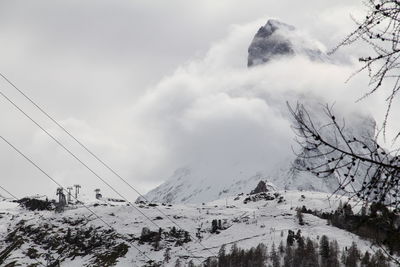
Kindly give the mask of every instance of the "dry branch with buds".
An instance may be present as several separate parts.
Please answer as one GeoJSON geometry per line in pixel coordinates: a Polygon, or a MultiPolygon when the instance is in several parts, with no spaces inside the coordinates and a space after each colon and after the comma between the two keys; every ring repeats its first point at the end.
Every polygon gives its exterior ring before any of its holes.
{"type": "Polygon", "coordinates": [[[294,120],[293,128],[297,136],[297,141],[301,148],[301,152],[297,155],[302,160],[303,164],[296,167],[301,171],[307,171],[312,173],[321,178],[325,178],[334,175],[337,179],[339,184],[338,191],[342,191],[357,197],[365,201],[380,203],[394,208],[400,210],[400,158],[398,150],[389,152],[379,146],[374,137],[356,136],[350,135],[351,131],[347,131],[344,121],[340,123],[329,106],[325,106],[322,111],[326,114],[326,121],[320,125],[315,124],[322,122],[317,122],[309,113],[303,105],[298,104],[294,109],[289,105],[289,109],[294,120]],[[319,164],[315,164],[314,159],[318,159],[319,164]]]}
{"type": "MultiPolygon", "coordinates": [[[[371,48],[371,52],[367,55],[359,58],[363,65],[357,72],[367,71],[369,75],[370,80],[369,84],[370,88],[360,100],[374,93],[385,83],[390,85],[390,92],[386,99],[387,103],[386,113],[383,124],[383,134],[385,135],[388,118],[393,102],[400,89],[400,75],[399,71],[400,65],[400,0],[368,0],[364,2],[368,10],[366,16],[360,21],[353,19],[356,24],[356,29],[352,32],[336,47],[329,53],[333,53],[341,47],[353,44],[360,41],[365,43],[371,48]]],[[[400,132],[396,137],[400,136],[400,132]]]]}

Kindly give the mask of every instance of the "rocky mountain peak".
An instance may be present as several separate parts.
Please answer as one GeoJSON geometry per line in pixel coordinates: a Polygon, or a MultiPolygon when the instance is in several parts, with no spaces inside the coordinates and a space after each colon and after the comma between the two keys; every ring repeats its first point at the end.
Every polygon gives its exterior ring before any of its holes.
{"type": "Polygon", "coordinates": [[[248,67],[250,67],[266,63],[274,57],[281,56],[289,56],[299,54],[305,55],[312,60],[320,60],[324,61],[327,59],[327,55],[322,52],[312,40],[309,40],[298,32],[294,26],[276,20],[270,19],[265,25],[260,28],[254,37],[248,49],[248,67]]]}

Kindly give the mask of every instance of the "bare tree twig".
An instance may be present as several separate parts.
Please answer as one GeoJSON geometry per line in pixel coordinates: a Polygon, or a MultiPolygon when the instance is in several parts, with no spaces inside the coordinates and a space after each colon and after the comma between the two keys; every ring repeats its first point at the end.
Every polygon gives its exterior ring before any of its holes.
{"type": "Polygon", "coordinates": [[[293,128],[297,136],[297,141],[301,148],[301,152],[297,154],[303,163],[295,166],[296,170],[310,172],[321,178],[326,178],[332,176],[337,178],[339,185],[337,191],[347,192],[367,202],[373,202],[380,203],[400,211],[400,164],[399,149],[389,152],[380,147],[374,138],[370,137],[354,136],[350,135],[343,123],[339,124],[337,119],[329,106],[325,106],[324,110],[326,115],[326,120],[322,127],[316,127],[316,121],[310,115],[304,106],[299,104],[294,109],[288,104],[289,109],[294,120],[293,128]]]}
{"type": "MultiPolygon", "coordinates": [[[[366,0],[364,3],[368,10],[366,16],[360,21],[352,18],[356,25],[356,29],[352,32],[329,53],[331,54],[345,46],[352,45],[359,42],[365,43],[371,48],[371,52],[367,55],[359,58],[359,60],[364,65],[354,74],[350,78],[359,73],[364,71],[368,71],[370,88],[359,100],[359,101],[373,94],[381,88],[384,83],[392,87],[386,100],[386,110],[383,123],[383,136],[386,137],[387,124],[394,99],[400,89],[400,82],[399,84],[400,75],[399,71],[400,67],[400,4],[398,0],[366,0]]],[[[396,139],[400,136],[400,132],[395,138],[396,139]]]]}

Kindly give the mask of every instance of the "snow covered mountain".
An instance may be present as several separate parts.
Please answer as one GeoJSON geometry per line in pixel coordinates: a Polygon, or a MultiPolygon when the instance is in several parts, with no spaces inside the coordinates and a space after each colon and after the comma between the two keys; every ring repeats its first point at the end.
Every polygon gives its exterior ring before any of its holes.
{"type": "MultiPolygon", "coordinates": [[[[218,177],[213,176],[209,177],[205,177],[203,172],[188,168],[178,169],[166,182],[154,189],[144,196],[146,199],[153,202],[178,203],[197,203],[206,202],[226,197],[245,192],[249,192],[262,180],[281,190],[301,190],[325,192],[333,192],[339,187],[337,177],[334,173],[328,177],[323,179],[319,178],[310,172],[301,171],[297,171],[294,165],[302,165],[304,160],[292,154],[288,154],[286,159],[271,169],[267,169],[251,172],[251,170],[244,171],[240,169],[240,165],[232,167],[228,176],[232,178],[228,180],[217,181],[218,177]]],[[[351,126],[348,132],[356,136],[364,137],[367,140],[374,137],[375,133],[375,122],[372,118],[359,115],[354,115],[348,118],[348,122],[351,126]]],[[[315,166],[322,164],[324,159],[312,159],[307,162],[308,165],[315,166]]],[[[310,109],[310,112],[315,114],[320,112],[318,105],[314,105],[315,110],[310,109]]],[[[335,137],[326,132],[325,136],[329,139],[333,139],[335,137]]],[[[361,182],[357,180],[352,186],[361,186],[361,182]]]]}
{"type": "MultiPolygon", "coordinates": [[[[285,144],[286,155],[278,162],[265,162],[265,167],[243,167],[239,161],[218,170],[218,166],[208,169],[206,164],[199,163],[195,166],[188,166],[179,169],[162,184],[145,195],[146,200],[157,202],[174,203],[197,203],[206,202],[234,195],[242,192],[246,192],[255,187],[260,180],[264,180],[280,189],[291,190],[310,190],[324,192],[334,192],[338,187],[338,179],[334,174],[323,180],[308,172],[299,172],[294,170],[293,165],[304,164],[301,159],[296,157],[290,148],[296,146],[295,142],[285,144]]],[[[277,61],[298,55],[304,56],[313,61],[317,61],[321,64],[332,64],[331,60],[318,47],[318,41],[307,39],[303,35],[298,33],[294,27],[275,20],[269,20],[265,26],[261,27],[253,39],[248,50],[248,61],[249,71],[257,69],[256,65],[268,64],[272,61],[277,61]]],[[[283,95],[274,95],[271,101],[271,93],[266,97],[262,91],[259,98],[275,106],[288,125],[292,124],[292,119],[287,109],[286,101],[290,100],[293,104],[298,101],[305,104],[309,112],[318,121],[322,120],[324,115],[321,108],[321,104],[332,100],[326,100],[323,95],[306,95],[293,91],[283,95]]],[[[336,112],[338,116],[346,118],[346,124],[349,128],[347,134],[367,139],[373,138],[375,134],[375,122],[372,117],[353,112],[343,111],[336,112]]],[[[277,151],[267,151],[268,155],[260,155],[259,158],[271,158],[271,154],[281,152],[277,151]]],[[[321,160],[316,159],[307,163],[315,166],[319,164],[321,160]]],[[[332,140],[335,138],[331,133],[325,132],[327,138],[332,140]]],[[[273,93],[273,88],[269,89],[273,93]]],[[[296,151],[300,153],[306,151],[296,151]]]]}
{"type": "Polygon", "coordinates": [[[324,212],[329,212],[336,209],[341,201],[349,201],[355,213],[360,209],[357,200],[349,200],[341,197],[319,192],[275,191],[271,190],[271,199],[246,202],[247,195],[230,197],[199,205],[140,205],[136,207],[144,213],[139,213],[133,207],[123,204],[109,203],[93,199],[84,206],[80,204],[72,206],[62,213],[54,213],[54,211],[29,211],[19,207],[16,202],[0,201],[0,266],[34,266],[46,264],[58,264],[69,267],[94,266],[174,266],[178,259],[184,267],[191,260],[197,265],[207,258],[217,254],[223,244],[227,245],[227,252],[234,243],[241,248],[248,249],[262,242],[270,248],[286,242],[289,230],[296,232],[300,230],[303,236],[317,241],[321,235],[325,235],[331,240],[338,240],[340,251],[355,241],[361,252],[377,250],[372,243],[346,231],[327,224],[325,220],[310,214],[304,214],[304,223],[300,225],[294,208],[305,206],[309,209],[324,212]],[[190,239],[179,245],[179,234],[171,235],[171,232],[179,233],[180,227],[190,233],[190,239]],[[220,220],[222,225],[218,233],[212,232],[212,220],[220,220]],[[151,234],[162,232],[162,238],[156,242],[151,234]],[[173,218],[175,224],[166,218],[159,210],[173,218]],[[201,237],[200,243],[194,233],[199,233],[201,237]],[[153,220],[154,224],[144,217],[143,214],[153,220]],[[165,260],[168,249],[169,261],[165,260]],[[143,254],[139,253],[137,249],[141,250],[143,254]],[[148,263],[152,260],[153,264],[148,263]]]}

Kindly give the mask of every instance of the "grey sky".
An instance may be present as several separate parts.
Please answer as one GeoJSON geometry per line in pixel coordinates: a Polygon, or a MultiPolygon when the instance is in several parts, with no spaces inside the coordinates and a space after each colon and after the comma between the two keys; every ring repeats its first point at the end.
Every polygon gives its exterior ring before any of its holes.
{"type": "MultiPolygon", "coordinates": [[[[257,112],[258,103],[227,102],[214,92],[207,92],[205,85],[222,89],[224,85],[216,77],[201,70],[190,72],[183,79],[175,70],[180,66],[187,71],[191,64],[196,68],[203,65],[220,71],[242,63],[246,65],[246,48],[257,29],[272,17],[294,25],[320,41],[330,49],[352,28],[350,13],[357,15],[363,13],[359,0],[321,1],[224,0],[114,1],[93,0],[87,1],[23,1],[13,0],[0,2],[0,70],[62,123],[143,192],[147,191],[167,178],[175,169],[198,160],[211,158],[222,151],[218,146],[225,146],[227,153],[238,155],[235,159],[250,163],[264,158],[268,147],[258,150],[257,140],[268,143],[260,133],[253,137],[254,142],[238,144],[241,136],[226,140],[224,130],[238,134],[266,130],[266,124],[252,122],[252,112],[257,112]],[[239,157],[238,150],[256,151],[251,157],[239,157]],[[239,117],[238,121],[226,119],[233,114],[239,117]],[[214,109],[216,113],[206,114],[203,110],[214,109]],[[177,102],[173,109],[164,103],[177,102]],[[228,114],[217,118],[212,114],[228,114]],[[186,101],[194,104],[188,108],[186,101]],[[195,129],[192,136],[189,129],[195,129]]],[[[36,161],[64,184],[82,183],[87,193],[98,187],[104,188],[95,178],[61,150],[6,102],[0,98],[0,132],[33,157],[36,161]]],[[[0,144],[1,184],[19,195],[55,192],[55,186],[3,144],[0,144]]],[[[0,88],[37,119],[50,131],[72,146],[73,150],[125,194],[129,192],[110,174],[93,161],[38,113],[9,86],[1,80],[0,88]]],[[[238,75],[238,84],[249,85],[243,80],[250,77],[238,75]]],[[[323,79],[312,86],[325,85],[323,79]]],[[[354,100],[362,91],[352,93],[354,100]]],[[[344,84],[345,76],[336,84],[344,84]]],[[[350,74],[350,70],[344,70],[343,75],[350,74]]],[[[356,52],[348,49],[343,54],[356,52]]],[[[233,75],[230,71],[220,75],[233,75]]]]}

